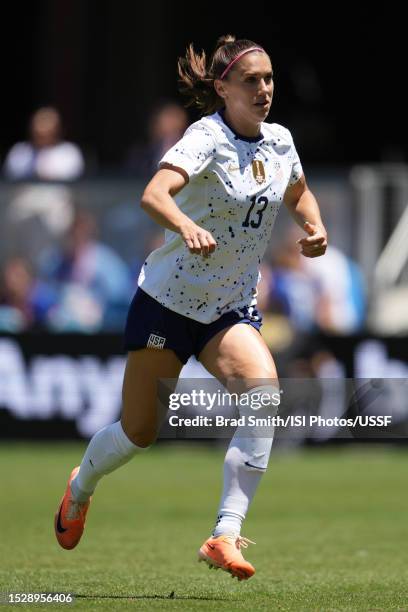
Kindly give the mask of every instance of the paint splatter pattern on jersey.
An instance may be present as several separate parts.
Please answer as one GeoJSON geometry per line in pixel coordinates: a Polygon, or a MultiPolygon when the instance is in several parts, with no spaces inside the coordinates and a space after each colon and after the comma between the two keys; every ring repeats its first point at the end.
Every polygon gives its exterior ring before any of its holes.
{"type": "Polygon", "coordinates": [[[183,315],[204,323],[210,323],[226,312],[255,305],[259,266],[271,236],[271,232],[287,186],[296,182],[302,176],[302,168],[290,132],[280,125],[263,123],[259,139],[241,139],[224,122],[220,114],[216,113],[192,124],[180,141],[168,151],[161,161],[183,168],[189,174],[189,182],[175,198],[180,209],[197,224],[211,233],[217,242],[217,249],[208,259],[190,253],[179,234],[166,230],[164,245],[151,253],[142,267],[138,282],[140,287],[163,305],[183,315]]]}

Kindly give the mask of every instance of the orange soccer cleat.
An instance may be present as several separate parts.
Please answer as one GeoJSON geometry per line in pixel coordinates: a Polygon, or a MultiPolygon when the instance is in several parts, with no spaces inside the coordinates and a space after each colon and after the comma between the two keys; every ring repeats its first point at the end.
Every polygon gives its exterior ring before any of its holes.
{"type": "Polygon", "coordinates": [[[78,544],[83,532],[87,513],[91,499],[86,502],[76,502],[72,497],[70,485],[73,479],[79,471],[79,466],[72,470],[65,493],[62,499],[54,520],[55,531],[56,537],[61,547],[68,550],[72,549],[78,544]]]}
{"type": "Polygon", "coordinates": [[[201,547],[198,551],[199,561],[205,561],[209,566],[209,568],[222,569],[230,573],[232,577],[236,577],[239,581],[248,579],[254,575],[255,569],[251,564],[244,559],[240,549],[247,548],[249,543],[256,544],[250,540],[241,536],[227,535],[221,535],[217,537],[210,537],[201,547]]]}

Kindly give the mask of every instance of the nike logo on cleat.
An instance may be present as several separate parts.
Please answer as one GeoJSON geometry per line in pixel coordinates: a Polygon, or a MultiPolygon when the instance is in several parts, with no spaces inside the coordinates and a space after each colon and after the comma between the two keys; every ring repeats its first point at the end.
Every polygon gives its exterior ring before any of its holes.
{"type": "Polygon", "coordinates": [[[56,527],[58,532],[61,533],[63,533],[67,531],[67,528],[63,528],[62,524],[61,523],[61,515],[62,505],[61,505],[59,510],[56,527]]]}
{"type": "Polygon", "coordinates": [[[215,546],[211,544],[207,544],[209,545],[207,546],[213,550],[215,550],[215,546]]]}

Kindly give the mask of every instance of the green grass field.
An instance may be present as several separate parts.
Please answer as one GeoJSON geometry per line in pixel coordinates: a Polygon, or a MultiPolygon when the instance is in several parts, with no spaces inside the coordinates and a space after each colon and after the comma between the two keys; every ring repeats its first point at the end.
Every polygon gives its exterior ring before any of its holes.
{"type": "MultiPolygon", "coordinates": [[[[196,551],[208,534],[215,518],[221,484],[222,450],[197,446],[161,445],[138,457],[100,483],[91,508],[84,537],[77,549],[67,552],[58,547],[53,535],[53,517],[71,467],[78,463],[84,448],[82,444],[2,444],[0,448],[1,484],[0,591],[35,592],[70,592],[76,595],[76,603],[67,609],[86,610],[249,610],[325,610],[408,610],[408,531],[407,452],[380,447],[349,448],[272,454],[269,470],[264,477],[242,534],[258,543],[244,552],[258,572],[250,581],[239,583],[224,572],[209,571],[205,564],[196,562],[196,551]]],[[[62,604],[0,607],[0,609],[65,609],[62,604]]]]}

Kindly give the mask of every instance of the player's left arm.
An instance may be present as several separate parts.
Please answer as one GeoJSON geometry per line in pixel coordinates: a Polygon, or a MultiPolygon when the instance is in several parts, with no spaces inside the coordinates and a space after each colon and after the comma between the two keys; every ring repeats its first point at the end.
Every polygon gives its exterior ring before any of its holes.
{"type": "Polygon", "coordinates": [[[321,218],[319,207],[317,201],[312,192],[308,188],[304,173],[296,183],[287,187],[284,196],[284,202],[294,219],[308,235],[297,242],[302,246],[301,254],[307,257],[318,257],[325,253],[327,246],[327,233],[321,218]]]}

